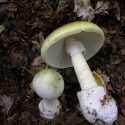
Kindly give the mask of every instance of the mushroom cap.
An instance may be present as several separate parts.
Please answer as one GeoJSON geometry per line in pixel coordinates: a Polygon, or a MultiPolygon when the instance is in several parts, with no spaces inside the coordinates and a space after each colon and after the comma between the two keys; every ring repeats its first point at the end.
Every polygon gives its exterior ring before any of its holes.
{"type": "Polygon", "coordinates": [[[59,97],[63,91],[64,89],[64,81],[61,75],[56,71],[52,69],[46,69],[44,70],[43,70],[37,73],[33,79],[32,83],[32,87],[37,94],[39,96],[45,99],[54,99],[59,97]]]}
{"type": "Polygon", "coordinates": [[[104,38],[105,39],[103,31],[95,24],[88,22],[82,21],[78,21],[76,22],[70,23],[63,26],[57,29],[50,34],[45,40],[42,45],[41,50],[41,54],[45,62],[49,65],[56,68],[65,68],[72,67],[72,63],[69,55],[67,54],[65,46],[65,40],[69,37],[74,37],[77,41],[81,41],[86,49],[86,55],[83,51],[83,54],[86,60],[90,59],[93,56],[97,53],[102,46],[104,42],[104,38]]]}

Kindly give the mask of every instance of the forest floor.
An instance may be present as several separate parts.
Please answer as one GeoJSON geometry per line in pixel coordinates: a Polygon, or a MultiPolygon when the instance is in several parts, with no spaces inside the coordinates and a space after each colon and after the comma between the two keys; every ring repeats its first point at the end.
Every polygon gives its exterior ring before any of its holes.
{"type": "MultiPolygon", "coordinates": [[[[61,2],[59,2],[63,0],[32,0],[32,2],[27,0],[11,0],[11,3],[7,0],[0,0],[0,125],[91,125],[84,118],[79,109],[78,101],[77,96],[77,92],[80,91],[80,87],[78,81],[74,72],[73,68],[70,68],[62,70],[57,70],[62,74],[65,81],[65,89],[60,99],[62,107],[59,116],[56,116],[54,120],[47,120],[39,116],[38,109],[38,104],[41,99],[33,92],[30,86],[34,75],[40,70],[45,68],[46,66],[40,55],[40,47],[45,37],[55,29],[67,23],[77,21],[82,19],[77,17],[76,13],[73,12],[74,7],[73,0],[64,0],[61,2]]],[[[104,79],[107,88],[115,100],[116,100],[119,112],[117,121],[115,121],[114,125],[125,125],[125,4],[124,0],[119,0],[118,2],[120,9],[120,21],[117,20],[115,15],[111,9],[108,14],[104,15],[97,15],[92,22],[93,22],[100,26],[103,30],[105,34],[106,38],[104,46],[101,49],[93,58],[88,61],[88,63],[92,71],[96,71],[104,79]]]]}

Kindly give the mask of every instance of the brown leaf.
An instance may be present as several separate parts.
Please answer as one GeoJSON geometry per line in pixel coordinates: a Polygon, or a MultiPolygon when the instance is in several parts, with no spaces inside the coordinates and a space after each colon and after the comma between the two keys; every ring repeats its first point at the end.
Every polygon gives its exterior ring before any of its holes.
{"type": "Polygon", "coordinates": [[[40,8],[42,4],[42,0],[36,0],[35,3],[37,8],[40,8]]]}
{"type": "Polygon", "coordinates": [[[15,12],[17,11],[17,5],[13,4],[15,3],[11,3],[7,5],[6,8],[8,11],[15,12]]]}
{"type": "Polygon", "coordinates": [[[31,125],[30,114],[30,112],[29,111],[26,111],[22,112],[19,119],[20,119],[21,123],[21,125],[31,125]]]}
{"type": "Polygon", "coordinates": [[[110,2],[108,1],[98,1],[95,8],[95,13],[97,14],[101,13],[106,14],[108,14],[108,11],[110,7],[110,2]]]}
{"type": "Polygon", "coordinates": [[[114,9],[114,14],[118,21],[119,19],[120,21],[120,9],[118,4],[116,0],[112,1],[107,1],[109,0],[104,1],[106,0],[100,0],[102,1],[98,1],[95,8],[95,13],[98,14],[103,14],[101,15],[109,14],[109,10],[114,9]]]}
{"type": "Polygon", "coordinates": [[[76,12],[78,17],[82,17],[83,21],[84,20],[92,21],[92,20],[95,16],[94,10],[91,5],[90,0],[74,0],[74,12],[76,12]]]}
{"type": "Polygon", "coordinates": [[[31,65],[32,66],[30,70],[30,72],[33,74],[37,74],[35,73],[45,68],[46,66],[46,64],[45,64],[43,59],[42,59],[41,55],[36,57],[31,65]]]}
{"type": "Polygon", "coordinates": [[[116,19],[120,21],[120,8],[117,2],[115,0],[115,8],[114,6],[115,10],[115,15],[116,19]]]}
{"type": "Polygon", "coordinates": [[[58,13],[62,11],[68,6],[67,1],[68,0],[59,0],[58,6],[56,10],[57,14],[58,13]]]}
{"type": "Polygon", "coordinates": [[[41,56],[41,55],[37,57],[36,57],[31,65],[34,66],[41,66],[41,62],[42,64],[44,62],[41,56]]]}
{"type": "Polygon", "coordinates": [[[8,1],[9,0],[0,0],[0,3],[4,3],[8,1]]]}
{"type": "Polygon", "coordinates": [[[115,92],[111,84],[107,84],[106,89],[107,87],[107,91],[108,90],[115,93],[115,92]]]}
{"type": "Polygon", "coordinates": [[[4,108],[8,110],[13,104],[13,99],[11,97],[4,95],[2,97],[2,101],[4,104],[4,108]]]}
{"type": "Polygon", "coordinates": [[[122,91],[125,91],[125,83],[122,88],[122,91]]]}
{"type": "Polygon", "coordinates": [[[6,125],[15,125],[16,120],[17,122],[18,113],[15,114],[6,119],[5,124],[6,125]]]}
{"type": "Polygon", "coordinates": [[[5,30],[5,27],[2,25],[0,25],[0,33],[5,30]]]}
{"type": "Polygon", "coordinates": [[[22,61],[23,61],[24,57],[24,55],[23,54],[18,52],[13,52],[13,50],[10,54],[11,61],[14,68],[15,67],[20,66],[22,61]]]}
{"type": "Polygon", "coordinates": [[[120,57],[118,55],[114,55],[112,56],[111,57],[111,64],[115,64],[115,65],[120,63],[121,61],[120,57]]]}
{"type": "Polygon", "coordinates": [[[125,125],[125,117],[121,115],[118,115],[118,118],[116,122],[116,125],[125,125]]]}
{"type": "Polygon", "coordinates": [[[79,118],[77,112],[76,112],[69,114],[69,117],[67,118],[66,125],[75,125],[79,124],[81,120],[80,117],[79,118]]]}
{"type": "Polygon", "coordinates": [[[125,49],[122,49],[121,51],[121,55],[125,56],[125,49]]]}
{"type": "Polygon", "coordinates": [[[3,113],[8,114],[8,113],[10,109],[13,104],[13,99],[10,97],[6,95],[2,95],[1,97],[0,95],[0,106],[3,108],[1,108],[3,113]]]}

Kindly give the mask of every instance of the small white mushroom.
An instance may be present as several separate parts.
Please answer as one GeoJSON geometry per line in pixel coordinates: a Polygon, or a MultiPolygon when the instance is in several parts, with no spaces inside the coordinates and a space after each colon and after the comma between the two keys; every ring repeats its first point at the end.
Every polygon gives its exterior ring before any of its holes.
{"type": "Polygon", "coordinates": [[[81,88],[81,92],[78,92],[78,97],[80,104],[80,106],[86,119],[91,123],[96,124],[100,122],[100,121],[104,122],[105,125],[112,125],[113,123],[117,118],[117,107],[115,101],[113,100],[111,96],[102,106],[100,100],[104,100],[106,93],[105,87],[102,85],[100,86],[97,82],[93,76],[89,67],[86,61],[96,54],[102,46],[104,42],[105,37],[103,31],[96,25],[92,23],[83,21],[79,21],[77,22],[71,23],[61,27],[51,33],[45,40],[42,46],[41,51],[42,56],[46,63],[54,67],[59,68],[65,68],[73,66],[75,71],[81,88]],[[93,112],[95,112],[96,116],[93,115],[93,112]],[[84,109],[88,108],[88,112],[84,109]],[[84,93],[86,93],[90,94],[89,96],[84,93]],[[87,104],[91,102],[93,104],[87,104]]]}
{"type": "Polygon", "coordinates": [[[54,117],[54,116],[59,114],[60,106],[61,108],[58,98],[62,93],[64,89],[64,81],[61,75],[56,71],[52,69],[47,69],[43,70],[37,73],[33,79],[32,83],[32,87],[36,93],[36,94],[42,98],[44,99],[39,103],[38,108],[39,108],[41,117],[43,117],[49,119],[53,119],[54,117]]]}

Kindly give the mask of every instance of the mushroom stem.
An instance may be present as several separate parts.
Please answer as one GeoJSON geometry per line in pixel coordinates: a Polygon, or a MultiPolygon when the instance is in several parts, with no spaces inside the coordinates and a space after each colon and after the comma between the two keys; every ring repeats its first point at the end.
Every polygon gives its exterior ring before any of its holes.
{"type": "Polygon", "coordinates": [[[61,108],[60,103],[58,99],[49,99],[51,100],[47,99],[43,99],[42,102],[41,100],[38,106],[40,111],[40,115],[45,118],[49,119],[53,119],[55,115],[55,114],[59,114],[60,106],[61,108]]]}
{"type": "Polygon", "coordinates": [[[94,78],[88,65],[82,53],[84,51],[86,51],[83,45],[80,41],[75,40],[75,38],[71,37],[67,39],[66,40],[66,48],[67,52],[71,57],[72,63],[78,79],[79,83],[81,87],[81,90],[89,89],[93,87],[98,86],[94,78]]]}
{"type": "Polygon", "coordinates": [[[43,99],[43,101],[46,106],[46,107],[51,108],[55,108],[55,106],[57,102],[58,99],[43,99]]]}

